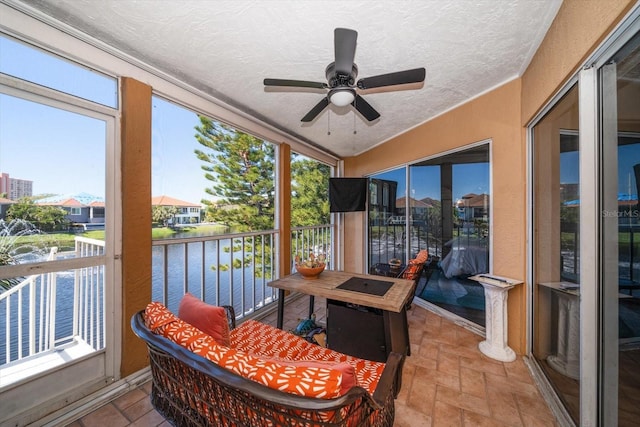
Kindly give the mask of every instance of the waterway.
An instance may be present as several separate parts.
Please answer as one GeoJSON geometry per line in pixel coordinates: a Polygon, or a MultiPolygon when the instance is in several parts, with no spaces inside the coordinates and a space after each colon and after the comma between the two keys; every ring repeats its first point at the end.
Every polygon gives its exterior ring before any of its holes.
{"type": "MultiPolygon", "coordinates": [[[[170,310],[177,314],[180,298],[187,292],[204,299],[208,303],[218,305],[233,305],[237,315],[251,312],[254,308],[272,300],[276,293],[266,285],[270,278],[270,272],[254,268],[253,262],[246,263],[244,268],[240,267],[232,268],[241,258],[242,254],[237,252],[232,255],[229,249],[231,243],[222,240],[218,251],[218,241],[205,242],[204,250],[200,243],[188,244],[188,262],[185,262],[185,254],[184,245],[168,246],[167,291],[167,301],[164,300],[164,278],[165,274],[163,248],[155,245],[152,252],[152,300],[165,303],[170,310]]],[[[56,340],[72,335],[73,301],[75,271],[66,271],[57,273],[56,296],[56,340]]],[[[18,302],[14,301],[10,307],[9,326],[10,360],[14,360],[18,354],[18,329],[17,324],[18,302]]],[[[0,304],[0,365],[6,363],[7,320],[6,304],[0,304]]],[[[23,318],[22,335],[27,338],[28,326],[29,295],[28,290],[23,294],[22,307],[23,318]]],[[[23,355],[28,350],[23,344],[23,355]]],[[[40,327],[39,322],[35,325],[38,332],[40,327]]],[[[249,254],[245,254],[245,260],[250,259],[249,254]]],[[[40,298],[38,291],[35,297],[40,298]]]]}

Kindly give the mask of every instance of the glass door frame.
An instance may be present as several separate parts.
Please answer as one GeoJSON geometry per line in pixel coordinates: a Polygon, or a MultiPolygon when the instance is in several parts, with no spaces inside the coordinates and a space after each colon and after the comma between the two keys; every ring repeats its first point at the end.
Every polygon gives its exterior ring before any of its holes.
{"type": "Polygon", "coordinates": [[[569,425],[573,423],[532,356],[534,317],[533,297],[534,293],[534,248],[533,211],[534,207],[533,164],[533,128],[577,81],[579,92],[580,242],[580,275],[581,279],[580,320],[581,365],[580,378],[580,419],[597,425],[618,425],[618,361],[617,288],[601,286],[604,282],[617,281],[617,239],[606,238],[606,230],[617,229],[617,217],[603,218],[603,210],[617,211],[617,174],[607,176],[606,171],[617,170],[617,144],[603,142],[617,141],[616,92],[615,64],[608,65],[614,54],[640,30],[640,8],[636,7],[618,26],[577,72],[527,126],[528,161],[527,186],[529,207],[527,211],[528,233],[528,321],[527,336],[529,361],[536,376],[541,378],[542,390],[549,396],[555,397],[552,407],[557,417],[569,425]]]}
{"type": "MultiPolygon", "coordinates": [[[[122,328],[121,313],[121,268],[120,257],[121,249],[117,242],[121,241],[121,208],[120,185],[121,180],[119,135],[120,127],[118,110],[88,101],[6,75],[0,75],[0,93],[17,98],[91,118],[105,123],[104,147],[105,153],[105,254],[72,260],[47,261],[47,266],[39,271],[46,272],[96,266],[104,266],[105,348],[53,369],[44,374],[35,375],[14,386],[7,388],[13,395],[36,403],[35,407],[26,407],[23,415],[29,417],[48,406],[53,410],[57,409],[62,401],[66,398],[64,394],[52,395],[38,402],[33,401],[34,391],[42,388],[55,390],[55,384],[61,381],[66,385],[73,383],[72,390],[73,398],[93,392],[119,379],[121,359],[121,332],[122,328]],[[77,368],[82,363],[83,369],[77,368]]],[[[5,266],[9,272],[13,269],[24,269],[24,266],[5,266]]],[[[17,270],[16,276],[22,275],[21,270],[17,270]]]]}

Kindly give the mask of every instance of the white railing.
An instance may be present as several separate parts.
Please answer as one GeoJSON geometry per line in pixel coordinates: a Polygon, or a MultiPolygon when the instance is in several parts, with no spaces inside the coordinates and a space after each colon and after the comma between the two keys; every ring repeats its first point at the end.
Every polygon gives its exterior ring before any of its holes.
{"type": "Polygon", "coordinates": [[[292,228],[291,237],[292,241],[291,245],[293,258],[298,254],[304,258],[311,252],[316,256],[320,255],[324,255],[326,259],[327,269],[334,269],[332,261],[334,255],[332,250],[333,246],[332,244],[333,240],[332,229],[332,225],[319,225],[313,226],[296,227],[292,228]]]}
{"type": "MultiPolygon", "coordinates": [[[[81,340],[97,351],[105,347],[104,322],[104,266],[77,268],[72,271],[60,271],[38,274],[29,276],[10,289],[0,294],[0,311],[4,318],[3,332],[4,340],[0,342],[0,365],[44,353],[81,340]]],[[[46,260],[51,261],[62,258],[76,258],[104,254],[104,241],[75,237],[75,251],[58,252],[58,248],[52,248],[46,260]]]]}
{"type": "MultiPolygon", "coordinates": [[[[161,301],[177,313],[178,303],[186,291],[212,304],[233,306],[239,318],[246,316],[277,301],[277,292],[266,285],[276,277],[278,231],[244,233],[153,241],[153,300],[161,301]]],[[[42,353],[81,340],[96,350],[105,348],[105,330],[104,265],[99,265],[66,271],[46,273],[29,276],[11,289],[0,294],[0,314],[5,317],[5,327],[0,329],[4,336],[4,341],[0,335],[0,365],[42,353]]],[[[325,254],[330,269],[332,256],[332,227],[328,225],[293,228],[291,235],[292,254],[312,252],[325,254]]],[[[54,248],[47,260],[104,255],[104,241],[75,237],[75,251],[58,253],[54,248]]]]}

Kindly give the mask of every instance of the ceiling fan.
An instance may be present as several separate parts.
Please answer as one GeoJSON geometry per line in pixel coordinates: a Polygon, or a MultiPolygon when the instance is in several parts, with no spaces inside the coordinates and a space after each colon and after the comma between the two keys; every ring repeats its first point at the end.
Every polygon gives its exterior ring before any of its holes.
{"type": "Polygon", "coordinates": [[[357,31],[341,28],[336,28],[334,32],[334,40],[335,62],[330,63],[326,68],[325,73],[328,83],[297,80],[279,79],[264,78],[264,86],[293,87],[319,89],[328,89],[328,94],[301,119],[302,122],[311,122],[331,103],[338,107],[343,107],[350,104],[364,117],[370,122],[381,116],[363,97],[358,94],[357,89],[361,90],[423,82],[425,78],[425,68],[419,68],[374,76],[357,80],[358,68],[354,62],[357,37],[357,31]]]}

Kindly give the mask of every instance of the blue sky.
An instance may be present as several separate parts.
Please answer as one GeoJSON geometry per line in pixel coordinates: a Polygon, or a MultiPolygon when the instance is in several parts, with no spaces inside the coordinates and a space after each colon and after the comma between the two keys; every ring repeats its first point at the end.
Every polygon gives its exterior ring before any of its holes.
{"type": "Polygon", "coordinates": [[[201,168],[203,163],[195,157],[194,150],[203,148],[196,140],[194,136],[196,132],[195,128],[199,123],[198,116],[193,112],[158,97],[153,97],[152,114],[153,121],[152,132],[152,192],[154,196],[165,195],[194,203],[200,203],[202,198],[210,199],[212,198],[203,191],[213,183],[204,178],[204,172],[201,168]]]}
{"type": "MultiPolygon", "coordinates": [[[[453,195],[454,201],[469,193],[481,194],[483,193],[490,194],[489,179],[489,166],[485,163],[476,163],[472,164],[462,164],[453,166],[453,195]]],[[[419,200],[428,197],[433,199],[440,200],[440,171],[438,166],[430,166],[426,167],[411,167],[411,192],[409,196],[419,200]]],[[[375,175],[376,178],[386,179],[398,182],[398,187],[397,191],[398,197],[402,197],[406,189],[405,174],[405,168],[401,168],[375,175]]]]}

